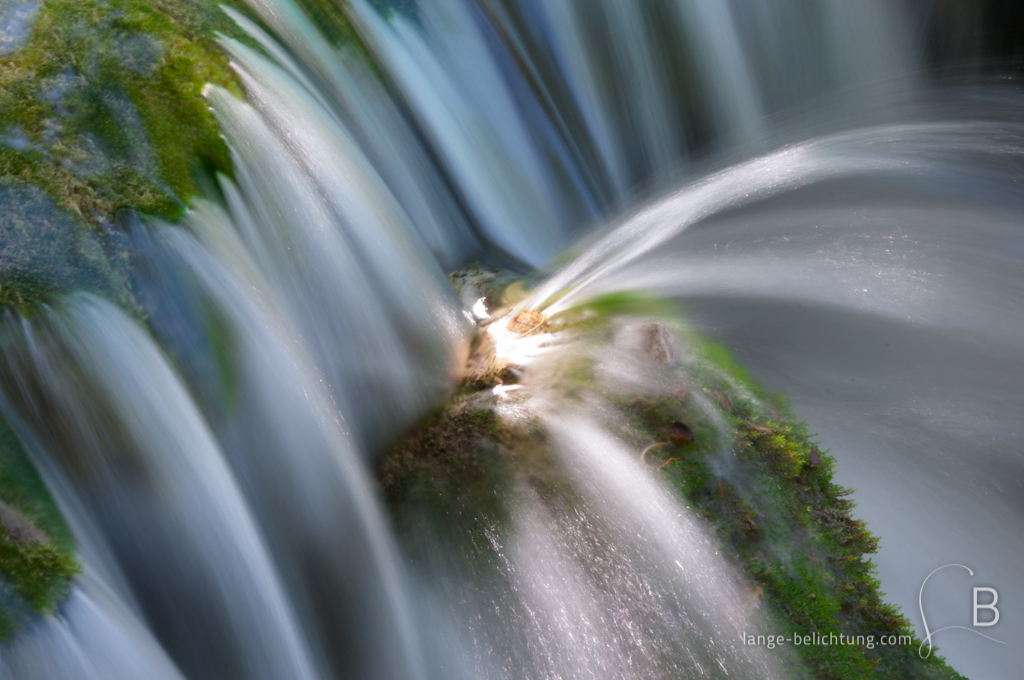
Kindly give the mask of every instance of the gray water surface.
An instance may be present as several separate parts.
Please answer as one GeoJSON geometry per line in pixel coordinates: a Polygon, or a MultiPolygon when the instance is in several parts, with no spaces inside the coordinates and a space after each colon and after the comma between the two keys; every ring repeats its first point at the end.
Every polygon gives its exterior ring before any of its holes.
{"type": "Polygon", "coordinates": [[[886,599],[900,606],[924,638],[918,595],[925,577],[937,567],[959,562],[975,572],[947,568],[930,579],[921,599],[930,631],[949,625],[972,626],[972,586],[996,588],[1001,619],[995,626],[975,629],[1008,644],[1001,645],[964,630],[946,630],[932,640],[953,667],[971,678],[1013,678],[1024,661],[1019,641],[1024,631],[1019,566],[1024,558],[1024,390],[1024,305],[1021,251],[1024,246],[1024,219],[1016,184],[983,176],[1000,162],[963,167],[963,186],[945,187],[943,180],[890,182],[855,180],[810,188],[719,216],[697,226],[673,243],[674,289],[698,328],[726,344],[764,385],[789,397],[795,411],[838,460],[836,482],[856,489],[857,514],[882,541],[875,560],[886,599]]]}

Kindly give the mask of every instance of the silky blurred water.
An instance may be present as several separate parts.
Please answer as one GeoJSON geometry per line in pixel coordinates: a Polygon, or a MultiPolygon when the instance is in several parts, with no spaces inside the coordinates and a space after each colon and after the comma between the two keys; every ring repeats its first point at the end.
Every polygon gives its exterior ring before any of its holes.
{"type": "Polygon", "coordinates": [[[380,450],[448,394],[472,324],[443,275],[475,257],[520,271],[543,268],[531,304],[551,312],[599,293],[648,289],[681,301],[692,324],[728,345],[768,388],[784,393],[838,461],[837,482],[857,489],[858,514],[880,538],[879,575],[887,599],[901,606],[923,637],[917,595],[925,575],[946,563],[966,564],[976,576],[946,570],[930,581],[924,601],[930,629],[969,624],[972,584],[999,590],[1001,622],[983,630],[1006,646],[954,629],[934,639],[953,667],[971,677],[1010,677],[1021,664],[1018,565],[1023,558],[1021,414],[1023,98],[1014,77],[940,79],[926,67],[969,53],[981,9],[928,10],[911,4],[783,1],[452,0],[382,3],[353,0],[346,12],[364,47],[334,44],[292,0],[248,0],[245,10],[225,9],[252,40],[222,40],[246,92],[244,101],[217,87],[204,92],[231,147],[234,170],[176,226],[125,214],[119,226],[131,245],[139,307],[134,316],[94,297],[71,296],[26,319],[8,311],[0,329],[0,408],[22,438],[73,529],[86,570],[60,614],[0,647],[0,670],[14,678],[786,677],[786,659],[728,643],[751,620],[738,575],[717,556],[713,540],[598,422],[601,414],[565,404],[539,404],[582,502],[574,515],[520,490],[510,531],[495,534],[480,574],[411,574],[403,563],[367,470],[380,450]]]}

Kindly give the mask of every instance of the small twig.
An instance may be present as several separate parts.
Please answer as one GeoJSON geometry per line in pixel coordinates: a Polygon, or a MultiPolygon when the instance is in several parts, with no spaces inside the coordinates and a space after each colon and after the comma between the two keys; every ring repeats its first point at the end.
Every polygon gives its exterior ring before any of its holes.
{"type": "Polygon", "coordinates": [[[671,442],[659,442],[649,446],[642,451],[641,458],[642,462],[648,467],[654,469],[660,469],[660,467],[653,467],[648,464],[646,460],[646,457],[649,452],[654,449],[663,446],[667,445],[671,442]]]}
{"type": "Polygon", "coordinates": [[[546,318],[545,320],[537,324],[528,330],[516,335],[516,339],[521,339],[527,336],[532,333],[536,330],[544,326],[547,322],[546,318]]]}

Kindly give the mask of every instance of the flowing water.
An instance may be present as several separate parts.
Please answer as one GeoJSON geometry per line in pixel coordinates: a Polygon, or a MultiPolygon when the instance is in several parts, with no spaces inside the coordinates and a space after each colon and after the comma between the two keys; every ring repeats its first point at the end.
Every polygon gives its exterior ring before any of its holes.
{"type": "Polygon", "coordinates": [[[1009,677],[1020,666],[1017,565],[1024,559],[1021,399],[1024,100],[1014,80],[938,86],[923,75],[921,18],[894,3],[716,1],[510,0],[350,3],[348,16],[367,51],[332,44],[291,0],[248,0],[248,14],[226,9],[252,40],[222,40],[245,89],[245,101],[212,86],[205,93],[230,145],[235,173],[176,226],[124,216],[146,326],[104,300],[75,295],[26,319],[8,311],[0,329],[0,407],[27,447],[73,529],[85,571],[61,613],[0,648],[0,676],[18,678],[508,678],[787,677],[786,658],[734,643],[741,630],[763,625],[744,603],[743,584],[702,527],[608,432],[601,408],[535,398],[580,505],[554,508],[525,488],[515,492],[511,528],[494,533],[485,558],[465,574],[439,556],[433,580],[405,569],[367,469],[379,450],[447,394],[473,324],[443,275],[476,256],[521,271],[548,267],[528,303],[549,313],[603,292],[649,289],[684,301],[692,323],[729,345],[769,388],[785,393],[838,460],[838,482],[857,488],[858,513],[883,540],[877,560],[883,591],[923,630],[916,596],[927,573],[947,563],[968,564],[976,577],[935,577],[927,607],[930,629],[967,622],[971,584],[995,587],[1004,606],[1000,624],[985,631],[1009,646],[950,630],[934,640],[954,667],[972,677],[1009,677]]]}

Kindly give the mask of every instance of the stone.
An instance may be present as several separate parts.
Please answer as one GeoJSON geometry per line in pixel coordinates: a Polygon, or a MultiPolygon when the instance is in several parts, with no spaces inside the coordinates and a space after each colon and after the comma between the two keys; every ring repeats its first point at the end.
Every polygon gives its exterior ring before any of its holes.
{"type": "Polygon", "coordinates": [[[668,434],[671,439],[678,442],[688,443],[692,443],[695,438],[694,434],[690,428],[684,423],[676,421],[671,424],[668,429],[668,434]]]}
{"type": "Polygon", "coordinates": [[[676,354],[674,338],[666,326],[658,322],[650,322],[643,325],[640,330],[641,334],[641,345],[644,355],[657,363],[665,365],[673,365],[676,361],[676,354]]]}
{"type": "Polygon", "coordinates": [[[41,543],[49,541],[46,535],[31,522],[16,510],[0,499],[0,526],[11,539],[24,543],[41,543]]]}
{"type": "Polygon", "coordinates": [[[22,48],[30,37],[33,24],[40,7],[39,2],[26,2],[0,3],[0,57],[10,55],[22,48]]]}
{"type": "Polygon", "coordinates": [[[533,310],[525,310],[517,315],[508,323],[508,330],[518,335],[525,335],[535,333],[542,333],[548,330],[547,318],[543,313],[533,310]]]}
{"type": "Polygon", "coordinates": [[[165,50],[162,42],[158,39],[143,33],[136,33],[121,36],[115,40],[113,50],[127,70],[140,75],[147,75],[152,72],[163,56],[165,50]]]}

